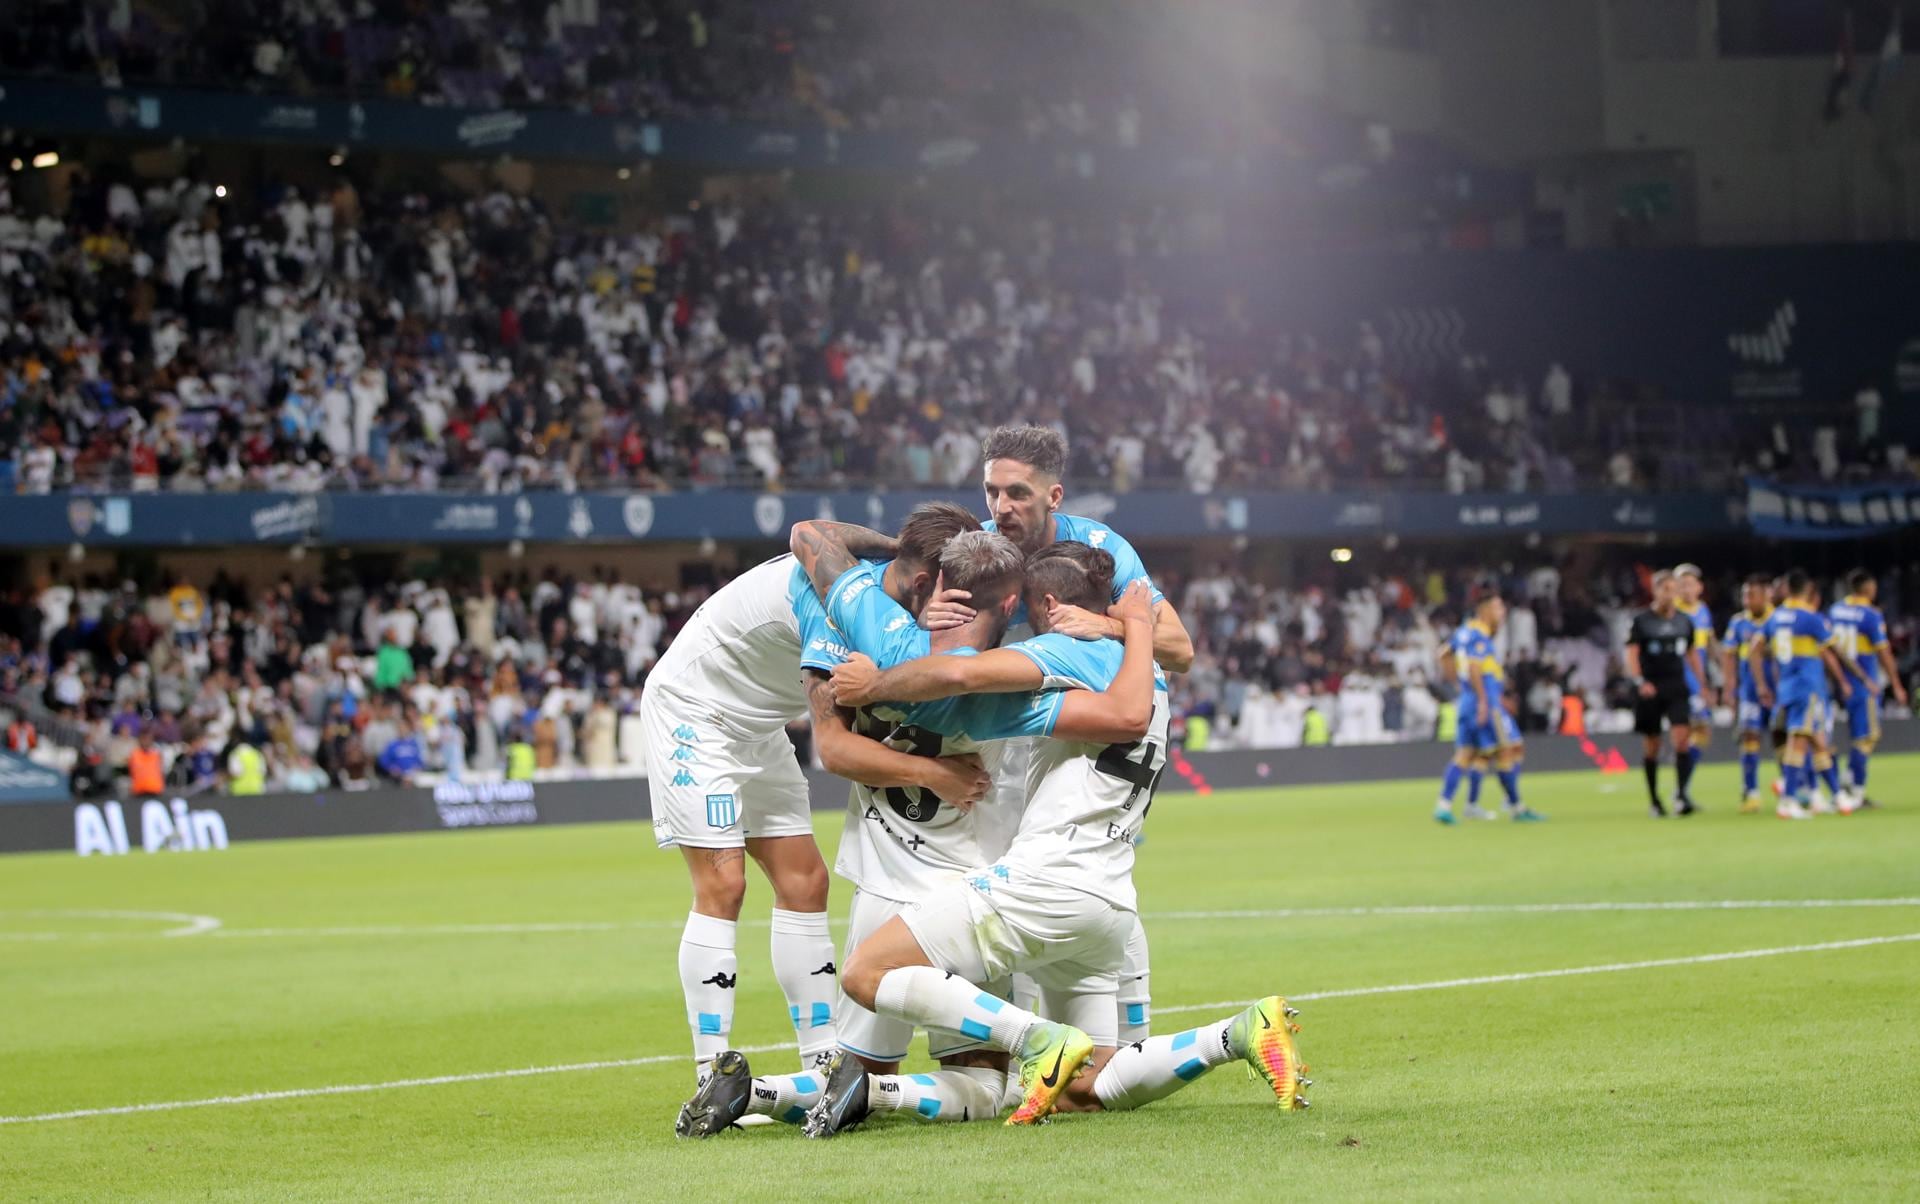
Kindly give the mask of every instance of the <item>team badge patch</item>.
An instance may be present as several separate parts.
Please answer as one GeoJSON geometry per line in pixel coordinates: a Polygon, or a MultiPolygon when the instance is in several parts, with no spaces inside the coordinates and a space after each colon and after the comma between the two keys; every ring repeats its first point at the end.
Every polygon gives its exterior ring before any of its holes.
{"type": "Polygon", "coordinates": [[[708,826],[717,829],[725,829],[734,826],[737,817],[736,798],[735,794],[710,794],[706,796],[708,826]]]}

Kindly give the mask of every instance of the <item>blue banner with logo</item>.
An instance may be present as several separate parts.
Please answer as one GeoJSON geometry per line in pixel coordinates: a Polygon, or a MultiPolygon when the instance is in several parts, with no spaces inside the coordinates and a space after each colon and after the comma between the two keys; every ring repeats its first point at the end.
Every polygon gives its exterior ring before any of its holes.
{"type": "Polygon", "coordinates": [[[1850,539],[1889,533],[1920,522],[1920,483],[1849,486],[1815,486],[1779,485],[1757,478],[1748,480],[1746,511],[1754,533],[1776,539],[1803,540],[1850,539]]]}
{"type": "Polygon", "coordinates": [[[71,796],[65,775],[9,752],[0,751],[0,804],[37,803],[66,800],[71,796]]]}
{"type": "MultiPolygon", "coordinates": [[[[251,544],[394,544],[617,543],[638,540],[784,540],[792,522],[822,517],[891,531],[922,500],[948,500],[982,512],[977,491],[930,491],[757,493],[741,489],[670,493],[609,493],[55,494],[0,497],[0,518],[14,547],[82,545],[138,547],[233,546],[251,544]]],[[[1388,535],[1434,537],[1511,533],[1653,532],[1696,535],[1737,532],[1727,497],[1719,494],[1569,495],[1362,493],[1306,494],[1145,491],[1121,494],[1071,493],[1065,509],[1107,522],[1132,539],[1181,538],[1209,535],[1341,539],[1388,535]]]]}

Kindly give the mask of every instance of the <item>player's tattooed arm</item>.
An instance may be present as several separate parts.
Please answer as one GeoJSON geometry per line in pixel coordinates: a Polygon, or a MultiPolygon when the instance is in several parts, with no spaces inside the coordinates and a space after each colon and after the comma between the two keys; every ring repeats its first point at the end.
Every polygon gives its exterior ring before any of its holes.
{"type": "Polygon", "coordinates": [[[790,550],[805,570],[823,600],[835,579],[867,557],[883,557],[895,555],[898,547],[897,540],[858,525],[812,520],[795,523],[790,535],[790,550]]]}
{"type": "Polygon", "coordinates": [[[967,694],[1021,692],[1042,688],[1045,675],[1032,659],[1012,649],[993,649],[975,656],[931,655],[881,670],[868,658],[858,653],[833,670],[833,698],[842,706],[861,706],[875,701],[924,702],[967,694]]]}
{"type": "Polygon", "coordinates": [[[1766,663],[1769,653],[1766,641],[1763,637],[1757,637],[1748,644],[1747,656],[1750,672],[1756,692],[1763,706],[1772,706],[1774,701],[1773,691],[1767,685],[1766,663]]]}
{"type": "Polygon", "coordinates": [[[1110,611],[1125,625],[1125,650],[1120,670],[1106,691],[1071,690],[1066,692],[1051,735],[1062,739],[1109,743],[1127,743],[1143,739],[1152,723],[1154,687],[1155,609],[1151,605],[1145,584],[1136,581],[1110,611]]]}
{"type": "Polygon", "coordinates": [[[827,676],[811,669],[803,671],[816,747],[824,768],[838,776],[875,788],[897,787],[919,787],[932,790],[949,803],[965,807],[977,802],[992,784],[978,756],[924,757],[902,752],[851,730],[851,713],[833,702],[827,676]]]}

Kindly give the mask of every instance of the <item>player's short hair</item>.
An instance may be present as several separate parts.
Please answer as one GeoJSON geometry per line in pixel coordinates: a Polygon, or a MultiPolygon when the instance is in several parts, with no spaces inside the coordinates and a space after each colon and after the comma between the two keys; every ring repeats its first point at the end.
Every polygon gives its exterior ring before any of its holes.
{"type": "Polygon", "coordinates": [[[1690,563],[1683,563],[1674,567],[1672,571],[1676,577],[1690,576],[1698,580],[1704,580],[1703,572],[1697,565],[1690,563]]]}
{"type": "Polygon", "coordinates": [[[996,532],[973,530],[959,533],[947,542],[939,557],[945,588],[970,591],[970,606],[981,611],[992,609],[1021,588],[1024,558],[1016,544],[996,532]]]}
{"type": "Polygon", "coordinates": [[[942,551],[951,539],[964,532],[982,530],[982,523],[971,511],[954,503],[930,500],[914,507],[898,532],[899,556],[930,567],[940,565],[942,551]]]}
{"type": "Polygon", "coordinates": [[[1491,602],[1503,600],[1503,596],[1497,588],[1491,587],[1486,587],[1473,599],[1472,610],[1477,611],[1491,602]]]}
{"type": "Polygon", "coordinates": [[[1066,439],[1053,428],[1030,424],[999,427],[990,434],[983,447],[983,461],[1007,459],[1023,463],[1041,473],[1058,479],[1064,475],[1068,451],[1066,439]]]}
{"type": "Polygon", "coordinates": [[[1657,570],[1651,575],[1650,584],[1655,592],[1664,583],[1675,579],[1675,574],[1668,570],[1657,570]]]}
{"type": "Polygon", "coordinates": [[[1800,569],[1792,569],[1785,576],[1785,583],[1789,598],[1796,598],[1802,596],[1813,586],[1813,579],[1808,573],[1800,569]]]}
{"type": "Polygon", "coordinates": [[[1876,581],[1875,575],[1869,570],[1861,568],[1849,573],[1846,579],[1846,585],[1849,593],[1857,595],[1876,581]]]}
{"type": "Polygon", "coordinates": [[[1077,606],[1096,613],[1105,613],[1113,598],[1115,562],[1111,554],[1078,541],[1059,541],[1038,550],[1027,558],[1025,568],[1025,589],[1031,594],[1051,595],[1063,604],[1077,606]]]}
{"type": "Polygon", "coordinates": [[[1771,588],[1774,580],[1773,578],[1764,573],[1755,573],[1749,575],[1745,580],[1744,584],[1749,587],[1764,588],[1771,588]]]}

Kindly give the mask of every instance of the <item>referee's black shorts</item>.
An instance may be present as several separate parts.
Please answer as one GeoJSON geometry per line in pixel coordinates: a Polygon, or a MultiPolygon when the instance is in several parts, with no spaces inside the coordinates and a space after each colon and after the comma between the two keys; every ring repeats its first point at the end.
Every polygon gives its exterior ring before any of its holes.
{"type": "Polygon", "coordinates": [[[1690,721],[1690,698],[1686,688],[1683,684],[1675,687],[1660,688],[1652,697],[1640,697],[1635,704],[1635,731],[1644,736],[1658,736],[1664,733],[1666,723],[1676,727],[1686,727],[1690,721]]]}

